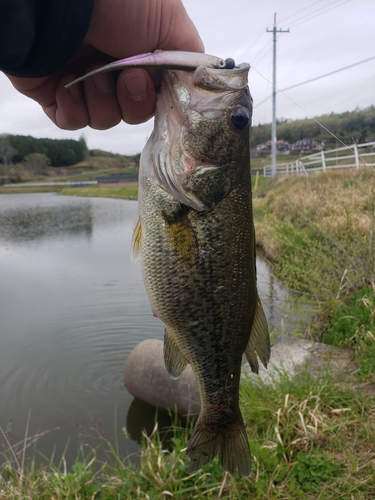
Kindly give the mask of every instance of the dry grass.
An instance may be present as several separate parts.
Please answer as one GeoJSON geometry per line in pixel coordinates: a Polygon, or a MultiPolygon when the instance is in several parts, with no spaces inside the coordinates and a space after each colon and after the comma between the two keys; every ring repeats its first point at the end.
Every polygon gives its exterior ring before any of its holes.
{"type": "Polygon", "coordinates": [[[278,178],[275,182],[274,188],[263,197],[254,196],[254,210],[262,213],[267,209],[268,216],[262,220],[256,220],[257,239],[260,246],[264,247],[275,261],[280,243],[268,226],[272,220],[309,225],[314,225],[323,232],[338,237],[350,230],[355,238],[363,238],[368,240],[373,237],[374,227],[375,199],[375,169],[367,168],[349,169],[314,173],[308,177],[303,176],[285,177],[278,178]]]}

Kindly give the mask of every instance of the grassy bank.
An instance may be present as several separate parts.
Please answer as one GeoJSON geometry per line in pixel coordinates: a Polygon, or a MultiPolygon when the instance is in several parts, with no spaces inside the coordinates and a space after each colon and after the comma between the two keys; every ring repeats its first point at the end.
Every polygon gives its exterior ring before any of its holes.
{"type": "Polygon", "coordinates": [[[151,437],[144,436],[144,444],[139,465],[135,466],[118,456],[114,447],[108,442],[100,443],[108,452],[108,463],[100,462],[96,457],[96,451],[82,447],[71,470],[66,470],[63,457],[56,465],[49,463],[44,468],[34,469],[32,464],[24,463],[21,449],[18,457],[9,448],[5,450],[6,462],[2,467],[0,482],[0,500],[27,499],[49,500],[54,499],[162,499],[173,498],[183,500],[188,498],[209,499],[221,498],[235,500],[250,498],[255,500],[298,499],[346,499],[367,500],[375,495],[375,478],[373,474],[375,435],[375,402],[354,387],[349,389],[339,380],[326,375],[315,379],[306,370],[294,381],[283,379],[273,387],[252,384],[248,379],[244,380],[241,390],[242,411],[246,422],[252,453],[253,466],[250,478],[234,478],[223,472],[216,460],[195,474],[188,475],[186,454],[183,450],[186,446],[189,432],[176,426],[172,449],[163,443],[163,431],[155,431],[151,437]]]}
{"type": "Polygon", "coordinates": [[[75,196],[102,197],[114,198],[131,199],[136,200],[138,196],[138,186],[136,183],[135,185],[126,187],[107,187],[104,185],[94,185],[89,187],[75,188],[64,188],[59,192],[64,195],[75,196]]]}
{"type": "Polygon", "coordinates": [[[375,170],[370,168],[315,173],[309,177],[299,176],[262,180],[254,192],[254,206],[257,241],[273,264],[273,268],[278,278],[290,289],[314,306],[316,313],[310,326],[310,335],[315,339],[352,349],[364,377],[375,373],[375,298],[374,294],[375,274],[375,170]]]}
{"type": "Polygon", "coordinates": [[[131,184],[127,186],[113,187],[114,186],[109,187],[105,185],[94,185],[87,187],[75,187],[53,186],[33,186],[21,187],[16,185],[11,187],[0,187],[0,194],[21,194],[32,193],[55,192],[65,195],[72,196],[103,197],[129,199],[136,200],[138,196],[138,187],[137,183],[131,184]]]}
{"type": "MultiPolygon", "coordinates": [[[[184,451],[190,431],[176,427],[173,446],[163,442],[163,428],[155,432],[152,437],[145,436],[139,465],[134,465],[116,453],[116,447],[105,441],[100,446],[109,451],[106,464],[97,459],[96,451],[83,446],[71,470],[66,470],[64,456],[37,469],[23,459],[23,449],[17,454],[6,442],[6,436],[0,440],[2,459],[0,485],[0,500],[27,499],[164,499],[211,498],[269,500],[305,499],[310,500],[367,500],[375,497],[375,400],[374,396],[375,348],[375,297],[374,292],[375,270],[375,172],[369,168],[274,179],[254,178],[254,202],[257,242],[272,262],[276,275],[302,300],[307,300],[314,306],[316,313],[307,332],[310,336],[334,345],[350,348],[357,368],[336,373],[331,369],[313,377],[308,368],[291,381],[286,376],[271,387],[244,380],[241,387],[241,406],[252,451],[253,465],[250,478],[232,478],[219,467],[216,460],[195,474],[187,475],[187,459],[184,451]]],[[[100,187],[82,189],[95,189],[98,196],[105,194],[100,187]]]]}

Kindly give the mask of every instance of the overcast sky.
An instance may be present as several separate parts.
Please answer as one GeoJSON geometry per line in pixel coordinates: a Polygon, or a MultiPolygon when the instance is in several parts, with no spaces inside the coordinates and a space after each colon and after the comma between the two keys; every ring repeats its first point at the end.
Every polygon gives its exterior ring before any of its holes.
{"type": "MultiPolygon", "coordinates": [[[[277,118],[293,119],[349,111],[375,105],[375,51],[374,34],[375,0],[263,0],[259,2],[248,0],[184,0],[185,8],[196,25],[205,44],[207,53],[225,58],[232,57],[238,63],[246,61],[252,66],[249,77],[249,85],[254,101],[253,124],[270,123],[272,114],[272,101],[269,97],[272,92],[272,34],[265,31],[273,28],[274,13],[277,13],[277,28],[285,30],[289,28],[290,32],[277,35],[277,88],[283,89],[374,57],[369,61],[301,86],[285,91],[285,95],[279,93],[277,99],[277,118]]],[[[46,118],[38,105],[15,91],[5,76],[0,72],[0,133],[7,133],[54,138],[79,138],[83,133],[90,149],[98,148],[122,154],[134,154],[141,151],[152,129],[153,121],[135,127],[123,124],[106,131],[96,131],[89,128],[73,132],[59,130],[46,118]]]]}

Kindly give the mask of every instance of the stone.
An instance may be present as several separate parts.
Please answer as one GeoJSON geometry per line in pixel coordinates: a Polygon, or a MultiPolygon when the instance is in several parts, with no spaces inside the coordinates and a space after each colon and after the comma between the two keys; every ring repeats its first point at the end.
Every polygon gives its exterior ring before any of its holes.
{"type": "Polygon", "coordinates": [[[124,373],[124,382],[127,389],[133,396],[142,400],[162,410],[171,409],[173,412],[176,408],[177,413],[182,416],[193,416],[199,414],[200,406],[200,399],[198,387],[196,380],[190,365],[187,366],[181,376],[176,380],[172,379],[167,372],[164,366],[163,345],[163,341],[156,339],[148,339],[143,341],[134,348],[130,354],[125,364],[124,373]]]}
{"type": "MultiPolygon", "coordinates": [[[[125,364],[124,375],[125,386],[132,395],[162,410],[170,409],[175,410],[182,416],[193,416],[199,414],[200,406],[200,399],[198,385],[190,365],[186,367],[183,373],[177,380],[173,380],[165,370],[163,352],[163,341],[156,339],[147,339],[137,345],[130,354],[125,364]]],[[[268,384],[276,382],[280,377],[286,375],[291,379],[302,367],[309,365],[312,375],[318,375],[322,369],[339,370],[352,369],[349,355],[342,349],[304,339],[288,336],[273,346],[271,350],[271,360],[267,370],[260,364],[259,375],[253,374],[247,362],[243,364],[243,373],[251,377],[255,384],[259,379],[268,384]]]]}
{"type": "Polygon", "coordinates": [[[273,383],[278,381],[281,376],[286,376],[291,379],[296,375],[299,370],[308,365],[311,375],[318,376],[321,371],[329,368],[331,372],[336,371],[353,370],[353,364],[350,360],[350,354],[347,350],[310,340],[297,338],[292,336],[287,336],[277,343],[271,349],[271,358],[269,364],[266,370],[260,363],[259,371],[259,375],[253,374],[247,362],[243,366],[243,371],[255,381],[260,378],[264,383],[273,383]]]}

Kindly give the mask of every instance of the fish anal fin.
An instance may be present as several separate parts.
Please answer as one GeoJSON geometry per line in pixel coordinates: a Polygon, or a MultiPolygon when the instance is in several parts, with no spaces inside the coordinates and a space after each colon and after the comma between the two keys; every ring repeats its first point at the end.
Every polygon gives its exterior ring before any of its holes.
{"type": "Polygon", "coordinates": [[[189,459],[188,473],[193,473],[212,460],[219,453],[219,464],[226,470],[233,475],[248,476],[251,470],[251,455],[245,428],[242,419],[238,423],[234,433],[232,428],[231,433],[220,432],[214,433],[207,430],[198,419],[187,447],[186,452],[189,459]]]}
{"type": "Polygon", "coordinates": [[[257,298],[256,308],[249,340],[245,352],[246,357],[253,372],[258,373],[259,370],[258,356],[262,363],[266,368],[269,361],[271,351],[270,340],[267,322],[260,299],[257,298]]]}
{"type": "Polygon", "coordinates": [[[142,227],[141,222],[139,217],[138,217],[134,227],[131,244],[131,253],[130,257],[132,262],[136,262],[140,257],[141,256],[142,242],[142,227]]]}
{"type": "Polygon", "coordinates": [[[187,359],[183,355],[176,343],[170,331],[166,328],[164,338],[164,362],[166,370],[173,379],[177,379],[182,373],[188,363],[187,359]]]}

